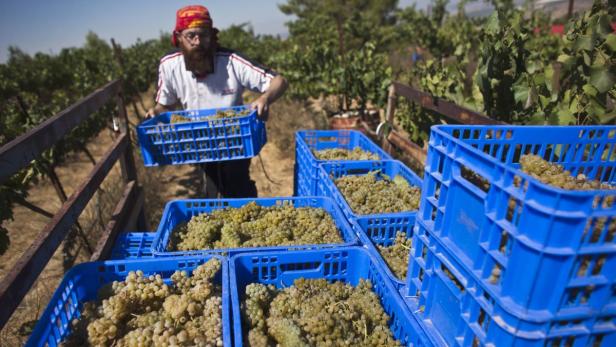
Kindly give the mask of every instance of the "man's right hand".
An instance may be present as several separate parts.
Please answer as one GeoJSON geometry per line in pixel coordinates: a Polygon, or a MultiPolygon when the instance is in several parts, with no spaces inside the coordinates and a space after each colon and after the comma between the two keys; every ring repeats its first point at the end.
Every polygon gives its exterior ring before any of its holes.
{"type": "Polygon", "coordinates": [[[154,108],[151,108],[146,111],[146,113],[145,118],[147,119],[154,118],[152,117],[156,116],[156,112],[154,108]]]}

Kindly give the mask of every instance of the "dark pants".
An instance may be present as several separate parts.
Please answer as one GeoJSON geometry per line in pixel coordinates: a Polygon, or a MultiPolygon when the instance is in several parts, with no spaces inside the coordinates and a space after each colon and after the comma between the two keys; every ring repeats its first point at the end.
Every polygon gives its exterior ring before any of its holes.
{"type": "Polygon", "coordinates": [[[227,198],[257,197],[257,189],[254,181],[251,180],[249,175],[250,159],[244,159],[240,160],[236,160],[207,163],[200,165],[204,172],[204,185],[203,190],[205,194],[205,198],[216,198],[220,197],[227,198]]]}

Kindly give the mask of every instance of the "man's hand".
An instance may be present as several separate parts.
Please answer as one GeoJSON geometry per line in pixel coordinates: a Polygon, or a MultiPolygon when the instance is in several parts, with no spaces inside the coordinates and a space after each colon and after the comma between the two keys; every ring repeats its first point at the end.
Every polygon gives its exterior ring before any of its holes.
{"type": "Polygon", "coordinates": [[[279,76],[274,77],[270,83],[270,86],[267,91],[263,94],[255,101],[251,105],[251,109],[256,109],[257,111],[258,117],[264,121],[267,121],[269,114],[269,105],[277,100],[284,92],[288,86],[287,82],[282,76],[278,75],[279,76]]]}
{"type": "Polygon", "coordinates": [[[256,109],[257,110],[257,114],[260,119],[264,121],[268,121],[269,111],[269,103],[267,95],[263,95],[260,97],[251,104],[251,109],[255,110],[256,109]]]}
{"type": "Polygon", "coordinates": [[[155,115],[156,117],[156,112],[154,108],[151,108],[146,111],[145,119],[149,119],[154,117],[155,115]]]}
{"type": "Polygon", "coordinates": [[[154,107],[147,110],[145,118],[148,119],[152,118],[162,113],[171,111],[178,105],[174,106],[167,106],[160,104],[157,103],[154,107]]]}

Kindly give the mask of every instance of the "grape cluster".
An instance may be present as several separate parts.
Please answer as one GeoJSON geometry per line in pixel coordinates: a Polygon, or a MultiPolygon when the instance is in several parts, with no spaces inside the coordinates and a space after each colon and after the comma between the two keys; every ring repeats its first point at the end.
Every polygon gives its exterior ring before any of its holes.
{"type": "Polygon", "coordinates": [[[379,160],[379,156],[370,152],[365,151],[358,147],[354,147],[353,150],[349,150],[341,148],[336,148],[320,150],[313,150],[313,155],[319,160],[379,160]]]}
{"type": "Polygon", "coordinates": [[[388,326],[389,317],[384,311],[377,295],[373,292],[371,282],[362,279],[356,287],[340,282],[329,283],[324,279],[308,279],[300,278],[295,281],[293,286],[278,290],[271,286],[255,283],[246,286],[245,298],[242,305],[244,331],[249,331],[243,338],[246,345],[254,347],[276,346],[400,346],[399,342],[395,340],[388,326]]]}
{"type": "MultiPolygon", "coordinates": [[[[585,175],[581,173],[574,177],[570,172],[564,169],[561,165],[549,162],[539,156],[530,154],[521,156],[520,161],[521,170],[542,182],[558,188],[570,190],[593,190],[600,189],[615,190],[616,186],[611,185],[597,180],[588,179],[585,175]]],[[[607,219],[605,217],[596,219],[593,229],[593,234],[592,239],[598,239],[607,222],[608,223],[607,219]]],[[[613,239],[616,234],[616,219],[612,218],[607,227],[607,235],[606,240],[613,239]]],[[[614,195],[607,195],[601,205],[608,207],[613,206],[615,200],[614,195]]],[[[512,211],[515,207],[515,203],[510,200],[507,218],[511,220],[512,211]]],[[[517,186],[520,186],[520,179],[516,176],[513,183],[517,186]]]]}
{"type": "Polygon", "coordinates": [[[190,122],[191,120],[190,118],[183,116],[179,114],[172,114],[170,118],[170,122],[171,124],[178,123],[190,122]]]}
{"type": "Polygon", "coordinates": [[[400,175],[395,176],[393,180],[378,171],[372,171],[365,175],[351,175],[343,176],[335,180],[335,184],[342,194],[354,213],[361,215],[384,213],[393,213],[407,211],[417,210],[420,202],[421,192],[419,187],[412,186],[400,175]]]}
{"type": "Polygon", "coordinates": [[[385,261],[396,277],[400,279],[405,279],[407,274],[409,256],[411,245],[411,239],[406,237],[406,233],[397,231],[393,245],[385,246],[378,245],[379,251],[385,261]]]}
{"type": "Polygon", "coordinates": [[[247,109],[236,111],[231,109],[229,110],[219,110],[212,116],[196,117],[192,118],[184,116],[180,114],[172,114],[170,119],[170,123],[181,123],[195,121],[199,121],[215,119],[222,119],[240,117],[250,114],[251,110],[247,109]]]}
{"type": "Polygon", "coordinates": [[[247,109],[240,110],[236,111],[231,109],[229,110],[218,110],[215,115],[211,118],[215,119],[232,118],[245,116],[251,113],[251,110],[247,109]]]}
{"type": "Polygon", "coordinates": [[[99,290],[100,305],[93,301],[85,303],[80,318],[72,321],[72,333],[61,345],[66,347],[79,346],[222,346],[222,291],[220,285],[214,284],[213,279],[220,269],[221,265],[220,261],[214,258],[196,268],[190,277],[186,271],[177,271],[170,277],[173,284],[167,285],[160,275],[145,276],[142,271],[130,272],[123,282],[115,281],[99,290]]]}
{"type": "Polygon", "coordinates": [[[573,177],[569,171],[565,170],[561,165],[549,162],[540,157],[532,154],[522,155],[520,159],[521,170],[542,182],[556,187],[571,190],[583,190],[606,189],[616,189],[614,186],[595,180],[588,179],[583,173],[573,177]]]}
{"type": "Polygon", "coordinates": [[[168,249],[172,251],[177,250],[184,251],[191,250],[290,245],[340,243],[344,242],[331,216],[323,208],[301,207],[296,208],[288,204],[278,206],[264,207],[257,204],[253,201],[239,208],[228,208],[217,210],[192,217],[189,222],[176,228],[172,233],[168,249]]]}

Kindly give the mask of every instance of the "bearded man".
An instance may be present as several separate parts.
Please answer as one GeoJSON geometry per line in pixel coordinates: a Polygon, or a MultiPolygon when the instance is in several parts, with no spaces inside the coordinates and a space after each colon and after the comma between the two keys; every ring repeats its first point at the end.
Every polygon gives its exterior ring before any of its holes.
{"type": "MultiPolygon", "coordinates": [[[[274,72],[255,63],[235,52],[218,46],[217,37],[218,30],[213,27],[213,21],[207,8],[199,5],[183,7],[177,11],[175,28],[172,37],[172,42],[179,50],[165,56],[160,60],[158,86],[155,107],[147,112],[148,117],[176,109],[190,110],[229,107],[243,104],[242,94],[246,88],[262,94],[251,105],[261,119],[267,120],[269,105],[279,98],[288,86],[285,79],[274,72]]],[[[229,197],[257,197],[256,185],[249,177],[250,159],[207,163],[201,166],[205,172],[205,183],[204,192],[206,198],[229,197]]]]}

